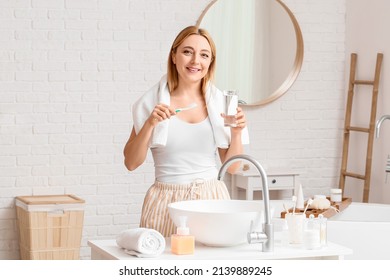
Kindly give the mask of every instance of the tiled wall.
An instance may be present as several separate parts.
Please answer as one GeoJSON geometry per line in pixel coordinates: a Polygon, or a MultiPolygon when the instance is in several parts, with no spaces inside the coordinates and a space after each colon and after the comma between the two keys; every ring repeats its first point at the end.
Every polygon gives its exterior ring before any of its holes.
{"type": "MultiPolygon", "coordinates": [[[[86,200],[85,217],[81,255],[86,259],[91,255],[86,240],[112,238],[123,229],[137,226],[144,193],[153,181],[153,164],[150,156],[142,167],[131,173],[127,172],[123,164],[122,150],[132,127],[130,107],[134,100],[157,81],[165,71],[167,53],[177,32],[187,25],[193,25],[210,0],[24,0],[14,1],[0,0],[0,259],[19,259],[14,198],[21,195],[55,194],[72,193],[86,200]]],[[[301,24],[305,45],[304,65],[297,81],[286,95],[268,106],[246,109],[252,143],[246,150],[266,166],[288,166],[298,171],[306,194],[324,193],[337,183],[344,112],[344,76],[345,0],[285,0],[301,24]]]]}

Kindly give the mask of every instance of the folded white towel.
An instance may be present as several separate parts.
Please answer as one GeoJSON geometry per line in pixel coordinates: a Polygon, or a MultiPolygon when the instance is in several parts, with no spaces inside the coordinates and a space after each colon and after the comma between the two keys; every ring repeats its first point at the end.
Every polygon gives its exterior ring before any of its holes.
{"type": "MultiPolygon", "coordinates": [[[[168,88],[166,76],[163,76],[159,83],[153,87],[143,95],[134,103],[132,108],[133,116],[133,122],[136,134],[140,133],[139,132],[157,104],[162,103],[170,105],[170,96],[168,88]]],[[[206,104],[216,143],[218,148],[228,148],[231,140],[230,129],[229,127],[225,127],[223,119],[220,115],[223,111],[223,92],[210,84],[206,93],[206,104]]],[[[149,146],[153,148],[154,147],[165,146],[167,140],[168,134],[169,120],[160,122],[154,129],[149,146]]],[[[244,145],[249,144],[249,136],[247,127],[242,130],[242,142],[244,145]]]]}
{"type": "Polygon", "coordinates": [[[166,242],[163,236],[157,231],[153,229],[141,228],[135,228],[122,231],[116,238],[116,242],[119,247],[123,248],[126,253],[132,255],[142,258],[156,257],[162,253],[165,249],[166,242]]]}

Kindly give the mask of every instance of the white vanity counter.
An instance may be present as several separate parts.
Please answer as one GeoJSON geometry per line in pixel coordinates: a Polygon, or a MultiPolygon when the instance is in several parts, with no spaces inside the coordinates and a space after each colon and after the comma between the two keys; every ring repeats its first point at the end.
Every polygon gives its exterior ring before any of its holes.
{"type": "MultiPolygon", "coordinates": [[[[290,259],[343,259],[345,255],[352,254],[352,250],[346,247],[329,242],[326,247],[316,250],[309,250],[294,246],[282,247],[277,239],[275,242],[274,252],[261,252],[261,244],[244,244],[239,246],[229,247],[210,247],[197,243],[194,255],[175,255],[170,252],[170,239],[166,238],[166,248],[163,254],[155,258],[150,258],[153,260],[159,259],[164,260],[230,260],[238,259],[243,260],[263,260],[267,259],[271,260],[290,259]]],[[[121,249],[117,245],[115,240],[92,240],[87,242],[91,249],[91,259],[96,260],[147,260],[144,258],[138,258],[127,254],[121,249]]]]}

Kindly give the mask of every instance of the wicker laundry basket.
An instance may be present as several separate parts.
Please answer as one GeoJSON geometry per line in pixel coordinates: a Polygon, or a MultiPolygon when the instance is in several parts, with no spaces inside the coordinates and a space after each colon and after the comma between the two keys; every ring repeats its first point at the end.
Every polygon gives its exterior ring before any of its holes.
{"type": "Polygon", "coordinates": [[[28,260],[68,260],[79,259],[84,215],[84,200],[72,195],[41,195],[39,196],[22,196],[16,197],[16,208],[19,231],[19,243],[21,259],[28,260]]]}

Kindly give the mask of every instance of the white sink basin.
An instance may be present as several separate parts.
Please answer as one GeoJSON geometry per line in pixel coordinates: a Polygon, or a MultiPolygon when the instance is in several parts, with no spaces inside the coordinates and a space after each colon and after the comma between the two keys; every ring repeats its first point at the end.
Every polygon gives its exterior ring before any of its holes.
{"type": "MultiPolygon", "coordinates": [[[[262,227],[264,211],[263,206],[263,201],[229,200],[191,200],[172,203],[168,205],[169,214],[176,226],[179,226],[179,217],[183,216],[187,217],[187,225],[190,229],[190,234],[195,235],[195,240],[209,246],[215,246],[222,247],[239,245],[247,242],[247,234],[250,230],[250,225],[252,220],[254,225],[253,229],[257,231],[261,231],[262,227]]],[[[274,213],[271,206],[271,214],[274,213]]]]}

